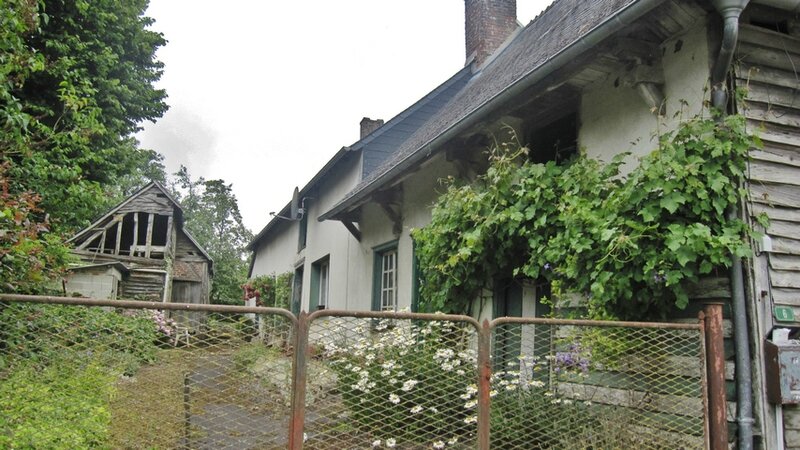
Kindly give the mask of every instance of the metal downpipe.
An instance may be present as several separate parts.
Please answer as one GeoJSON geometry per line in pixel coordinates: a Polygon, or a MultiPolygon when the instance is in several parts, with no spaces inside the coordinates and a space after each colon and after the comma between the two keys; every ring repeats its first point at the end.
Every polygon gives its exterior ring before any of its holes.
{"type": "MultiPolygon", "coordinates": [[[[748,450],[753,449],[753,409],[751,359],[744,287],[743,267],[741,259],[732,254],[730,273],[734,334],[734,342],[736,353],[736,363],[738,444],[737,449],[748,450]]],[[[712,2],[724,19],[723,37],[719,54],[711,73],[711,96],[712,104],[722,118],[727,112],[728,97],[725,84],[738,39],[739,17],[750,0],[716,0],[712,2]]],[[[740,214],[738,205],[734,205],[725,213],[728,219],[738,218],[740,214]]]]}

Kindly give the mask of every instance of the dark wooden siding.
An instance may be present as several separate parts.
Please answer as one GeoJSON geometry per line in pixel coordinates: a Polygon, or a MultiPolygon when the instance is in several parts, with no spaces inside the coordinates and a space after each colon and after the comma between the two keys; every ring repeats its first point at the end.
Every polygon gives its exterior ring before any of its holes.
{"type": "MultiPolygon", "coordinates": [[[[800,129],[800,79],[796,71],[800,66],[800,39],[780,31],[780,25],[772,29],[743,23],[740,30],[738,54],[737,86],[747,89],[746,100],[739,105],[748,120],[748,126],[763,140],[763,148],[752,151],[749,166],[749,212],[753,218],[763,215],[769,218],[769,226],[764,230],[771,240],[772,250],[758,255],[754,261],[756,289],[762,293],[766,315],[772,314],[775,307],[787,306],[794,310],[794,320],[781,322],[767,316],[768,322],[780,326],[800,326],[800,129]]],[[[783,408],[784,430],[784,443],[788,449],[800,449],[800,410],[792,405],[783,408]]],[[[790,24],[784,31],[797,28],[797,24],[790,24]]],[[[759,341],[765,336],[754,336],[759,341]]],[[[774,24],[782,24],[783,18],[774,24]]],[[[764,23],[763,19],[752,23],[764,23]]]]}
{"type": "Polygon", "coordinates": [[[773,305],[794,307],[796,320],[792,325],[800,325],[800,133],[798,129],[800,122],[800,81],[794,68],[800,67],[800,40],[787,34],[743,23],[740,31],[738,86],[747,88],[747,98],[741,109],[748,119],[748,126],[759,135],[764,144],[763,149],[752,151],[749,169],[750,211],[752,216],[766,215],[770,220],[766,231],[772,242],[772,251],[767,254],[770,292],[773,305]]]}
{"type": "Polygon", "coordinates": [[[132,271],[128,276],[121,284],[121,297],[124,299],[132,299],[152,301],[162,301],[165,274],[153,272],[132,271]]]}
{"type": "Polygon", "coordinates": [[[147,190],[141,193],[119,209],[118,213],[123,214],[131,212],[151,213],[172,216],[174,211],[174,205],[166,195],[156,186],[152,186],[147,190]]]}

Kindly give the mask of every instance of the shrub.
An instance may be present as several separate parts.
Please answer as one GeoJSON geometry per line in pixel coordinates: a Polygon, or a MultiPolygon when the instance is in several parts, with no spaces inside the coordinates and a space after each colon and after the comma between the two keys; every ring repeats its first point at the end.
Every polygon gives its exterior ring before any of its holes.
{"type": "Polygon", "coordinates": [[[155,361],[158,338],[166,335],[159,325],[157,314],[146,312],[123,314],[107,309],[69,306],[21,304],[0,305],[0,409],[0,448],[93,448],[107,446],[111,416],[108,405],[115,390],[114,383],[120,374],[133,375],[142,364],[155,361]]]}
{"type": "Polygon", "coordinates": [[[338,385],[345,404],[358,428],[379,440],[419,442],[429,436],[454,442],[474,435],[476,419],[475,410],[464,407],[464,402],[460,397],[469,389],[475,389],[476,371],[476,355],[468,346],[469,340],[466,332],[452,324],[440,322],[417,324],[404,323],[395,325],[387,321],[382,321],[368,330],[364,327],[357,327],[355,342],[342,342],[327,345],[324,352],[338,376],[338,385]]]}
{"type": "Polygon", "coordinates": [[[590,363],[587,353],[577,345],[573,345],[546,358],[520,356],[518,361],[509,362],[507,370],[499,371],[492,375],[491,434],[492,448],[514,447],[523,442],[527,448],[564,448],[565,442],[573,438],[577,430],[597,429],[596,419],[592,413],[591,400],[575,392],[561,392],[558,382],[567,380],[579,382],[588,371],[590,363]]]}
{"type": "Polygon", "coordinates": [[[0,382],[0,448],[37,448],[60,449],[93,448],[104,446],[107,439],[111,416],[107,406],[113,391],[114,375],[98,364],[83,366],[63,360],[59,363],[51,365],[43,370],[30,366],[18,367],[5,379],[0,382]]]}
{"type": "Polygon", "coordinates": [[[122,366],[129,375],[141,363],[152,362],[155,358],[159,336],[156,325],[147,313],[121,314],[103,309],[86,307],[24,304],[11,304],[0,309],[0,368],[9,365],[11,359],[22,360],[32,364],[45,365],[54,360],[62,359],[67,352],[71,358],[90,359],[111,367],[122,366]]]}
{"type": "Polygon", "coordinates": [[[550,282],[555,301],[573,292],[585,297],[589,315],[594,318],[661,319],[676,308],[684,309],[688,303],[687,285],[731,264],[731,256],[744,257],[751,255],[746,236],[752,232],[742,220],[726,218],[725,211],[745,200],[742,185],[748,150],[760,143],[747,133],[745,117],[731,115],[718,122],[710,118],[698,118],[682,122],[676,131],[660,136],[657,149],[643,158],[627,175],[622,175],[625,153],[605,164],[582,155],[564,163],[536,164],[527,159],[528,149],[512,142],[492,148],[489,169],[472,184],[460,186],[453,178],[434,207],[430,224],[413,232],[422,275],[420,310],[468,313],[483,290],[492,288],[491,280],[514,276],[550,282]]]}

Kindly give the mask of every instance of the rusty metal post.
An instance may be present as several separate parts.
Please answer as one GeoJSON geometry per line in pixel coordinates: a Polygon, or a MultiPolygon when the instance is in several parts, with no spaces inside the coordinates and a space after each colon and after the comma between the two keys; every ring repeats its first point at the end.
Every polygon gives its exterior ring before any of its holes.
{"type": "Polygon", "coordinates": [[[708,367],[707,356],[707,347],[705,337],[706,323],[704,311],[698,312],[698,323],[700,327],[699,339],[700,346],[698,354],[699,362],[702,400],[703,422],[704,450],[709,450],[711,441],[710,437],[709,422],[709,405],[708,400],[709,396],[707,378],[708,367]]]}
{"type": "Polygon", "coordinates": [[[190,430],[191,416],[190,393],[190,387],[189,374],[185,372],[183,380],[183,395],[184,417],[184,436],[185,442],[187,447],[190,447],[190,430]]]}
{"type": "Polygon", "coordinates": [[[491,385],[491,364],[490,360],[491,330],[489,320],[485,320],[479,330],[478,339],[478,383],[477,426],[478,448],[481,450],[488,450],[490,447],[490,407],[491,399],[490,395],[491,385]]]}
{"type": "Polygon", "coordinates": [[[295,329],[293,362],[292,367],[292,390],[291,415],[289,427],[289,439],[288,448],[291,450],[300,450],[303,448],[304,434],[305,399],[307,375],[307,354],[309,335],[309,322],[308,315],[305,311],[301,311],[297,321],[297,325],[295,329]]]}
{"type": "Polygon", "coordinates": [[[709,438],[711,450],[722,450],[728,448],[727,407],[726,403],[724,347],[723,336],[722,304],[705,304],[704,312],[706,355],[708,403],[709,438]]]}

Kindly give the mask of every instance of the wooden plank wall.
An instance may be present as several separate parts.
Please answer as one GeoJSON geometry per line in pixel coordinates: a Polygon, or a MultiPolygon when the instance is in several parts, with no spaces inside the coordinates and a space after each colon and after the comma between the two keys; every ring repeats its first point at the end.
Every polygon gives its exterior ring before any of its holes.
{"type": "Polygon", "coordinates": [[[153,272],[142,272],[133,270],[121,285],[121,298],[126,300],[130,299],[152,301],[159,302],[163,300],[164,274],[153,272]]]}
{"type": "Polygon", "coordinates": [[[751,215],[766,215],[769,219],[769,226],[766,230],[772,241],[772,251],[768,253],[771,293],[774,304],[795,307],[797,320],[796,325],[800,325],[800,129],[800,81],[794,67],[800,67],[800,39],[779,32],[742,23],[740,35],[738,85],[748,88],[747,98],[741,109],[748,119],[748,126],[759,135],[764,144],[763,149],[752,151],[749,169],[751,215]]]}
{"type": "Polygon", "coordinates": [[[141,193],[126,204],[121,207],[118,213],[123,214],[133,212],[153,213],[168,216],[172,216],[174,212],[174,204],[163,194],[159,188],[153,186],[141,193]]]}
{"type": "MultiPolygon", "coordinates": [[[[800,326],[800,129],[800,78],[797,73],[800,66],[800,39],[789,34],[800,23],[791,18],[768,15],[750,23],[775,23],[774,30],[746,23],[741,24],[738,52],[737,86],[747,88],[747,97],[739,109],[747,116],[749,128],[757,132],[763,142],[763,149],[752,151],[749,169],[750,212],[753,217],[764,215],[769,218],[769,227],[765,230],[771,240],[773,251],[766,253],[766,273],[770,279],[760,284],[769,288],[769,312],[776,306],[787,306],[794,310],[794,321],[782,322],[788,326],[800,326]]],[[[783,410],[784,428],[784,441],[787,448],[800,448],[800,410],[795,406],[785,406],[783,410]]]]}

